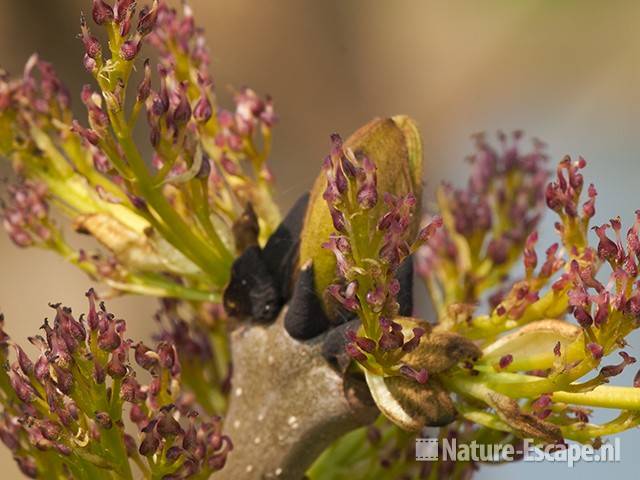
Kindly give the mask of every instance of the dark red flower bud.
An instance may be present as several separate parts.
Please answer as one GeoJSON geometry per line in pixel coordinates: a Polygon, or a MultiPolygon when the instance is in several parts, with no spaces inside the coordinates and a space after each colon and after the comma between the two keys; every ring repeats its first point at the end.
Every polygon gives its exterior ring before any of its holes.
{"type": "Polygon", "coordinates": [[[619,252],[618,247],[613,241],[606,236],[606,230],[610,226],[606,224],[598,227],[593,227],[593,229],[596,233],[599,239],[599,243],[597,249],[598,255],[601,259],[609,261],[614,261],[617,257],[619,252]]]}
{"type": "Polygon", "coordinates": [[[333,206],[329,206],[333,225],[336,231],[343,233],[346,231],[346,224],[344,214],[333,206]]]}
{"type": "Polygon", "coordinates": [[[93,375],[94,381],[98,384],[102,384],[105,382],[106,378],[106,372],[104,368],[100,363],[96,362],[94,364],[93,375]]]}
{"type": "Polygon", "coordinates": [[[603,355],[604,351],[603,347],[596,343],[590,342],[592,343],[587,344],[587,348],[591,353],[594,359],[601,359],[603,355]]]}
{"type": "Polygon", "coordinates": [[[154,0],[153,4],[151,8],[143,8],[140,12],[140,16],[139,21],[137,26],[137,30],[142,36],[146,36],[152,31],[155,26],[158,14],[158,1],[154,0]]]}
{"type": "Polygon", "coordinates": [[[352,358],[357,361],[361,362],[365,362],[367,359],[366,355],[360,350],[358,348],[355,344],[351,343],[350,343],[345,346],[345,352],[352,358]]]}
{"type": "Polygon", "coordinates": [[[144,74],[143,79],[140,83],[138,87],[137,94],[137,102],[144,103],[149,96],[151,91],[151,70],[150,63],[149,59],[145,59],[144,64],[144,74]]]}
{"type": "Polygon", "coordinates": [[[130,458],[136,455],[137,455],[136,448],[137,447],[135,439],[130,435],[126,433],[124,435],[124,442],[128,458],[129,457],[130,458]]]}
{"type": "Polygon", "coordinates": [[[184,125],[189,121],[192,112],[188,97],[186,91],[186,83],[181,83],[178,89],[177,95],[178,101],[175,107],[172,118],[175,125],[180,126],[184,125]]]}
{"type": "Polygon", "coordinates": [[[371,353],[375,350],[376,344],[376,342],[368,338],[362,337],[356,337],[355,340],[356,345],[363,351],[367,353],[371,353]]]}
{"type": "Polygon", "coordinates": [[[132,61],[136,57],[139,52],[141,45],[141,40],[134,38],[129,40],[128,40],[123,43],[120,49],[120,54],[123,59],[127,61],[132,61]]]}
{"type": "Polygon", "coordinates": [[[164,438],[168,438],[173,437],[184,433],[180,425],[168,411],[167,413],[162,414],[156,426],[158,434],[164,438]]]}
{"type": "Polygon", "coordinates": [[[204,91],[196,104],[193,111],[193,115],[195,120],[200,123],[205,123],[209,121],[213,113],[211,104],[204,91]]]}
{"type": "Polygon", "coordinates": [[[107,3],[103,0],[93,0],[92,15],[93,20],[97,25],[101,25],[114,19],[114,15],[112,7],[107,3]]]}
{"type": "Polygon", "coordinates": [[[574,307],[574,316],[582,328],[589,328],[593,324],[593,320],[591,316],[584,308],[580,307],[574,307]]]}
{"type": "Polygon", "coordinates": [[[38,477],[38,471],[35,460],[30,457],[16,456],[14,458],[21,472],[26,476],[30,478],[34,478],[34,479],[38,477]]]}
{"type": "Polygon", "coordinates": [[[635,363],[636,359],[627,354],[627,353],[623,351],[618,353],[622,358],[622,362],[616,365],[605,366],[600,370],[600,374],[606,378],[619,375],[624,369],[628,365],[635,363]]]}
{"type": "Polygon", "coordinates": [[[26,354],[22,348],[18,345],[14,343],[14,348],[15,348],[18,360],[19,365],[21,370],[26,376],[30,376],[33,372],[34,367],[33,363],[26,354]]]}
{"type": "Polygon", "coordinates": [[[407,342],[402,346],[403,351],[407,353],[415,350],[419,345],[421,337],[425,334],[425,329],[417,327],[413,328],[413,332],[414,336],[407,342]]]}
{"type": "Polygon", "coordinates": [[[174,347],[170,344],[166,342],[161,342],[157,348],[157,352],[159,359],[161,367],[167,369],[171,370],[177,362],[177,355],[174,347]]]}
{"type": "Polygon", "coordinates": [[[146,370],[150,370],[158,365],[158,359],[157,354],[140,342],[135,347],[135,354],[134,354],[136,362],[143,368],[146,370]]]}
{"type": "Polygon", "coordinates": [[[58,439],[62,430],[62,426],[58,423],[52,420],[44,420],[39,424],[39,428],[42,434],[47,440],[54,441],[58,439]]]}
{"type": "Polygon", "coordinates": [[[98,346],[103,350],[108,351],[112,351],[116,349],[120,346],[121,342],[120,335],[116,331],[116,325],[114,321],[110,321],[107,325],[106,329],[98,334],[98,346]]]}
{"type": "Polygon", "coordinates": [[[106,369],[108,374],[113,378],[123,378],[127,373],[127,368],[123,361],[124,354],[120,352],[114,352],[111,356],[106,369]]]}
{"type": "Polygon", "coordinates": [[[49,362],[45,355],[41,355],[36,362],[34,368],[34,375],[39,382],[42,383],[49,377],[49,362]]]}
{"type": "Polygon", "coordinates": [[[72,391],[74,382],[72,373],[68,370],[59,366],[55,363],[52,365],[54,370],[56,387],[65,395],[69,395],[72,391]]]}
{"type": "Polygon", "coordinates": [[[416,381],[421,384],[425,384],[428,380],[429,376],[427,370],[423,368],[424,369],[417,370],[407,365],[404,365],[399,368],[401,374],[407,377],[416,381]]]}
{"type": "Polygon", "coordinates": [[[85,50],[86,54],[89,58],[94,59],[98,58],[101,54],[101,46],[99,40],[95,37],[91,35],[87,26],[86,21],[83,14],[80,19],[81,27],[81,39],[83,43],[85,50]]]}
{"type": "Polygon", "coordinates": [[[139,448],[139,453],[144,456],[150,456],[154,454],[158,449],[160,445],[160,439],[159,435],[152,431],[145,434],[139,448]]]}
{"type": "Polygon", "coordinates": [[[30,403],[33,399],[35,395],[35,391],[29,382],[14,370],[10,377],[10,382],[13,389],[20,400],[26,403],[30,403]]]}
{"type": "Polygon", "coordinates": [[[512,354],[508,354],[503,356],[502,356],[499,361],[499,366],[502,370],[503,369],[507,368],[513,361],[513,356],[512,354]]]}
{"type": "Polygon", "coordinates": [[[168,464],[173,464],[182,455],[183,451],[182,447],[176,446],[171,446],[167,451],[165,455],[166,458],[168,462],[168,464]]]}

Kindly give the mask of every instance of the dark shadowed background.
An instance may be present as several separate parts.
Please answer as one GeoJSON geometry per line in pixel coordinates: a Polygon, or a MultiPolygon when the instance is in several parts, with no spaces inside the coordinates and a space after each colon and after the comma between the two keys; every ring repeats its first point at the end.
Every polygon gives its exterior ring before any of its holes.
{"type": "MultiPolygon", "coordinates": [[[[588,160],[587,181],[594,181],[599,190],[597,223],[619,214],[629,223],[640,204],[637,186],[640,178],[640,1],[446,1],[306,1],[190,0],[198,23],[206,29],[218,90],[228,99],[230,86],[248,85],[261,93],[271,93],[281,120],[276,130],[271,164],[277,177],[278,198],[284,208],[291,204],[311,183],[328,148],[328,135],[336,130],[345,136],[372,117],[402,113],[415,117],[424,136],[427,192],[445,178],[459,184],[466,178],[465,156],[470,150],[470,133],[520,128],[548,142],[554,163],[564,154],[582,155],[588,160]]],[[[26,59],[34,50],[56,65],[61,76],[75,93],[90,79],[81,66],[82,46],[76,37],[80,9],[90,10],[90,0],[0,0],[0,65],[18,75],[26,59]]],[[[9,334],[21,340],[33,332],[50,312],[46,302],[62,301],[78,310],[84,309],[84,291],[91,285],[88,279],[54,255],[34,250],[18,250],[0,234],[0,308],[6,315],[9,334]]],[[[622,435],[622,461],[618,464],[597,465],[581,464],[570,470],[564,465],[517,465],[483,468],[478,479],[539,478],[597,479],[607,475],[636,479],[640,461],[640,434],[636,431],[622,435]]],[[[132,337],[148,338],[155,306],[153,300],[130,297],[110,302],[114,311],[128,319],[132,337]]],[[[1,478],[20,478],[7,450],[0,449],[1,478]]],[[[552,233],[542,235],[542,244],[549,243],[552,233]]],[[[0,162],[0,176],[7,174],[6,165],[0,162]]],[[[619,381],[629,383],[633,371],[619,381]]],[[[640,355],[639,347],[629,349],[632,354],[640,355]]],[[[630,342],[640,346],[640,335],[630,342]]],[[[549,217],[544,225],[551,232],[549,217]]]]}

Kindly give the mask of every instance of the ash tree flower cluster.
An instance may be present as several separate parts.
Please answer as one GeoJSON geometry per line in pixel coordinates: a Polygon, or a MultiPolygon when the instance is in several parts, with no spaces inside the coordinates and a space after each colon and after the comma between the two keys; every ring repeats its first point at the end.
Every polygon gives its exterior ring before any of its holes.
{"type": "Polygon", "coordinates": [[[422,213],[422,143],[416,123],[405,115],[374,119],[344,140],[335,133],[316,182],[282,220],[272,194],[274,179],[267,163],[276,122],[273,101],[244,86],[234,91],[232,108],[219,105],[203,31],[188,4],[179,11],[158,0],[142,6],[131,0],[92,0],[90,14],[80,20],[82,63],[92,82],[71,94],[51,65],[34,54],[17,78],[0,69],[0,155],[10,162],[16,178],[2,193],[2,225],[15,246],[50,249],[102,286],[88,292],[89,312],[78,317],[60,304],[52,304],[55,314],[26,344],[14,342],[0,327],[0,437],[25,475],[36,478],[172,479],[177,478],[309,478],[314,480],[351,478],[468,478],[481,466],[471,461],[414,462],[415,440],[425,426],[438,427],[440,438],[519,445],[526,437],[562,449],[571,440],[599,447],[611,435],[640,425],[640,376],[629,387],[610,384],[635,361],[625,341],[640,319],[640,210],[633,225],[624,228],[619,217],[595,226],[597,188],[584,181],[585,160],[565,158],[550,172],[544,143],[534,139],[527,148],[523,132],[498,133],[497,143],[475,134],[470,177],[463,189],[446,183],[437,190],[434,207],[422,213]],[[99,299],[126,294],[159,298],[153,347],[127,338],[125,321],[112,315],[99,299]],[[557,243],[541,246],[537,230],[544,211],[556,217],[557,243]],[[64,233],[68,227],[95,240],[93,247],[80,248],[64,233]],[[429,295],[434,312],[422,315],[413,308],[413,295],[429,295]],[[591,413],[598,406],[616,413],[611,420],[596,424],[591,413]],[[87,118],[77,118],[70,105],[78,97],[87,118]]]}
{"type": "Polygon", "coordinates": [[[89,305],[88,313],[76,319],[69,308],[51,304],[56,313],[53,322],[44,321],[42,333],[28,338],[40,353],[35,361],[2,330],[1,356],[8,369],[0,372],[0,385],[4,407],[0,429],[0,438],[11,451],[22,472],[32,478],[58,478],[68,476],[75,478],[133,478],[132,462],[146,478],[205,478],[223,467],[233,443],[221,431],[220,417],[201,418],[192,398],[181,390],[181,368],[175,344],[163,340],[153,349],[126,337],[126,322],[107,311],[104,303],[96,304],[96,293],[91,289],[87,294],[89,305]],[[133,426],[131,430],[125,427],[125,421],[133,426]],[[135,358],[135,365],[130,362],[130,355],[135,358]]]}

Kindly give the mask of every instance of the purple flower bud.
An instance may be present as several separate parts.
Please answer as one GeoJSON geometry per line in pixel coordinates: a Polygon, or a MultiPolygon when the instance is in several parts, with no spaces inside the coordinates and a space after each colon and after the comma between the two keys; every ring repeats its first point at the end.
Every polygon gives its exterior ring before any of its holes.
{"type": "Polygon", "coordinates": [[[509,354],[502,356],[499,361],[499,367],[500,369],[504,369],[508,367],[513,361],[513,356],[512,354],[509,354]]]}
{"type": "Polygon", "coordinates": [[[93,374],[93,378],[97,385],[98,384],[102,384],[105,382],[106,378],[106,372],[103,366],[98,362],[94,362],[93,374]]]}
{"type": "Polygon", "coordinates": [[[421,243],[426,243],[435,233],[438,229],[442,227],[443,221],[441,217],[435,216],[431,221],[431,222],[421,229],[418,235],[418,241],[421,243]]]}
{"type": "Polygon", "coordinates": [[[124,353],[116,351],[117,352],[113,352],[109,361],[106,368],[107,373],[113,378],[117,378],[119,379],[124,378],[128,371],[126,366],[123,361],[124,359],[124,353]]]}
{"type": "Polygon", "coordinates": [[[535,411],[541,411],[546,410],[549,405],[551,405],[551,396],[548,394],[542,394],[537,400],[532,403],[532,409],[535,411]]]}
{"type": "MultiPolygon", "coordinates": [[[[400,331],[388,331],[384,330],[378,343],[381,350],[387,352],[398,349],[402,347],[404,343],[404,337],[400,331]]],[[[383,319],[381,317],[381,324],[383,319]]]]}
{"type": "Polygon", "coordinates": [[[213,113],[211,103],[208,98],[205,92],[203,91],[200,98],[196,104],[193,111],[193,115],[195,120],[200,123],[205,123],[209,121],[213,113]]]}
{"type": "Polygon", "coordinates": [[[628,365],[635,363],[636,359],[632,357],[622,350],[619,354],[622,358],[621,364],[613,365],[606,366],[600,369],[600,374],[606,378],[619,375],[624,369],[628,365]]]}
{"type": "Polygon", "coordinates": [[[161,367],[170,370],[176,365],[177,361],[177,354],[174,347],[170,344],[166,342],[161,342],[157,347],[157,353],[161,367]]]}
{"type": "Polygon", "coordinates": [[[429,376],[427,370],[423,368],[419,370],[414,369],[414,368],[407,365],[404,365],[399,368],[400,373],[406,377],[414,380],[420,384],[425,384],[428,380],[429,376]]]}
{"type": "Polygon", "coordinates": [[[107,325],[105,330],[100,332],[98,335],[98,346],[103,350],[108,351],[112,351],[118,348],[121,343],[121,339],[119,335],[116,331],[116,325],[114,321],[109,321],[107,325]]]}
{"type": "Polygon", "coordinates": [[[34,479],[38,477],[38,471],[35,460],[32,457],[16,456],[14,458],[21,472],[26,476],[30,478],[34,478],[34,479]]]}
{"type": "Polygon", "coordinates": [[[182,455],[183,451],[182,447],[176,446],[171,446],[167,451],[165,455],[165,456],[167,460],[168,464],[173,464],[182,455]]]}
{"type": "Polygon", "coordinates": [[[143,79],[140,83],[138,87],[137,94],[137,102],[144,103],[149,96],[151,91],[151,70],[150,63],[149,59],[145,59],[144,64],[144,74],[143,79]]]}
{"type": "Polygon", "coordinates": [[[49,362],[45,355],[41,355],[36,362],[34,368],[34,376],[40,383],[44,383],[49,376],[49,362]]]}
{"type": "Polygon", "coordinates": [[[594,359],[598,360],[602,358],[604,351],[603,347],[596,343],[591,342],[587,344],[587,348],[590,352],[594,359]]]}
{"type": "Polygon", "coordinates": [[[354,341],[355,341],[356,345],[363,351],[367,353],[373,353],[376,347],[376,342],[368,338],[364,337],[356,337],[354,341]]]}
{"type": "Polygon", "coordinates": [[[131,421],[140,427],[147,424],[148,419],[147,415],[143,409],[139,404],[133,404],[131,407],[129,417],[131,421]]]}
{"type": "Polygon", "coordinates": [[[68,370],[59,366],[55,362],[52,366],[54,371],[55,376],[55,380],[56,386],[63,394],[68,395],[72,392],[74,382],[72,373],[68,370]]]}
{"type": "Polygon", "coordinates": [[[176,125],[181,126],[185,124],[189,121],[192,112],[188,97],[186,91],[186,83],[182,83],[176,93],[177,99],[177,103],[174,110],[173,115],[173,121],[176,125]]]}
{"type": "Polygon", "coordinates": [[[131,403],[135,403],[139,401],[144,399],[144,395],[139,384],[135,378],[131,376],[127,376],[123,381],[121,387],[120,395],[123,400],[131,403]]]}
{"type": "Polygon", "coordinates": [[[136,362],[143,368],[146,370],[151,370],[158,365],[158,359],[157,354],[140,342],[135,347],[135,354],[134,354],[136,362]]]}
{"type": "Polygon", "coordinates": [[[107,3],[103,0],[93,0],[92,15],[94,22],[98,25],[102,25],[107,22],[113,21],[114,15],[112,7],[107,3]]]}
{"type": "Polygon", "coordinates": [[[134,38],[128,40],[123,43],[120,49],[120,55],[124,60],[128,61],[132,61],[136,57],[140,50],[141,42],[139,39],[134,38]]]}
{"type": "Polygon", "coordinates": [[[606,230],[610,226],[606,224],[599,227],[593,227],[593,229],[596,233],[600,241],[597,248],[598,255],[601,259],[609,261],[614,261],[617,257],[619,252],[618,247],[613,241],[606,236],[606,230]]]}
{"type": "Polygon", "coordinates": [[[81,17],[81,39],[83,43],[85,50],[87,56],[92,59],[95,59],[101,56],[101,47],[100,43],[97,38],[91,35],[87,26],[86,21],[83,14],[81,17]]]}
{"type": "Polygon", "coordinates": [[[13,389],[20,400],[25,403],[29,403],[32,401],[36,394],[33,388],[29,382],[14,370],[12,370],[10,377],[10,382],[13,389]]]}
{"type": "Polygon", "coordinates": [[[580,307],[574,307],[574,316],[582,328],[589,328],[593,324],[593,320],[591,316],[584,308],[580,307]]]}
{"type": "Polygon", "coordinates": [[[71,130],[79,135],[92,145],[98,145],[101,139],[100,135],[95,131],[91,129],[88,129],[79,124],[80,123],[75,120],[72,121],[72,126],[71,130]]]}
{"type": "Polygon", "coordinates": [[[160,437],[153,431],[144,434],[143,440],[141,441],[139,449],[139,453],[143,456],[150,456],[154,454],[158,449],[160,445],[160,437]]]}
{"type": "Polygon", "coordinates": [[[180,425],[169,412],[162,414],[156,426],[158,434],[164,438],[170,438],[184,433],[180,425]]]}
{"type": "Polygon", "coordinates": [[[411,339],[402,346],[402,350],[407,353],[415,350],[419,345],[421,337],[427,332],[422,328],[417,327],[412,330],[414,335],[411,339]]]}
{"type": "Polygon", "coordinates": [[[56,422],[52,420],[44,420],[39,424],[39,428],[42,434],[47,440],[54,441],[58,439],[62,430],[62,426],[56,422]]]}
{"type": "Polygon", "coordinates": [[[329,208],[333,224],[335,230],[341,233],[346,233],[346,223],[345,218],[343,213],[331,205],[329,208]]]}
{"type": "Polygon", "coordinates": [[[18,360],[19,365],[21,370],[28,378],[33,372],[34,367],[33,363],[26,354],[22,348],[18,345],[14,343],[14,348],[15,348],[18,360]]]}
{"type": "Polygon", "coordinates": [[[366,355],[360,350],[358,348],[355,344],[351,343],[350,343],[346,345],[345,346],[345,352],[352,358],[357,361],[361,362],[365,362],[367,359],[366,355]]]}
{"type": "Polygon", "coordinates": [[[154,0],[152,7],[149,9],[144,7],[140,12],[140,16],[139,21],[137,27],[137,31],[143,36],[145,36],[152,32],[155,26],[157,20],[158,12],[158,1],[154,0]]]}
{"type": "Polygon", "coordinates": [[[487,247],[487,255],[492,261],[496,265],[500,265],[506,262],[508,258],[509,248],[509,242],[503,237],[495,238],[490,241],[487,247]]]}

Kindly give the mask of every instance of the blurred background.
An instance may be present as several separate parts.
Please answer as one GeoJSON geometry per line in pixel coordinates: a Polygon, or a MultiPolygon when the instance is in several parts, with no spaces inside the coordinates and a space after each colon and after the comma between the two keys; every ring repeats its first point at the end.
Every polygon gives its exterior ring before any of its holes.
{"type": "MultiPolygon", "coordinates": [[[[219,94],[228,101],[231,86],[249,85],[262,94],[273,95],[279,118],[271,164],[277,179],[278,198],[284,210],[311,185],[329,145],[328,135],[335,130],[346,136],[373,117],[404,113],[417,119],[425,140],[426,180],[428,195],[443,178],[461,185],[467,174],[464,158],[471,150],[470,133],[523,128],[527,134],[546,140],[554,163],[565,153],[587,158],[586,180],[595,182],[599,191],[597,224],[619,214],[629,223],[640,204],[637,186],[640,180],[640,2],[634,1],[465,1],[306,1],[191,0],[198,24],[206,29],[219,94]]],[[[0,0],[0,66],[19,75],[28,56],[34,51],[55,64],[62,78],[78,98],[80,86],[90,80],[81,65],[82,45],[76,38],[80,10],[90,11],[90,0],[0,0]]],[[[37,329],[45,316],[52,315],[46,303],[60,300],[80,311],[85,308],[84,293],[91,284],[85,276],[50,253],[16,249],[4,235],[0,235],[0,309],[7,316],[7,331],[21,341],[37,329]]],[[[477,479],[539,478],[596,479],[606,474],[635,479],[640,465],[640,431],[622,434],[622,461],[616,464],[579,464],[571,470],[560,464],[520,464],[482,469],[477,479]]],[[[155,301],[130,297],[111,301],[111,310],[127,318],[132,338],[149,338],[155,301]]],[[[1,478],[21,478],[6,449],[0,449],[1,478]]],[[[551,218],[547,218],[541,245],[551,243],[551,218]]],[[[640,356],[640,335],[631,340],[630,354],[640,356]]],[[[634,372],[628,370],[620,381],[629,385],[634,372]]],[[[0,161],[0,177],[9,174],[6,165],[0,161]]]]}

